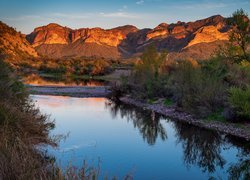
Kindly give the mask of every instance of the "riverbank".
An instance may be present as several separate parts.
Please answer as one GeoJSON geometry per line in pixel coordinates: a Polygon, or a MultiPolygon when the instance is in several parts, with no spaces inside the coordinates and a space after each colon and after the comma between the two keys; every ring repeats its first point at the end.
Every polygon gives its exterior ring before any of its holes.
{"type": "Polygon", "coordinates": [[[128,96],[120,97],[120,101],[126,104],[133,105],[144,109],[151,110],[158,113],[175,120],[188,123],[196,126],[212,130],[215,130],[241,138],[246,139],[244,140],[250,141],[250,124],[246,124],[246,128],[243,124],[236,123],[232,123],[209,120],[204,120],[196,118],[188,113],[177,111],[175,107],[171,106],[168,107],[159,102],[160,103],[151,104],[143,102],[139,100],[137,100],[128,96]]]}
{"type": "Polygon", "coordinates": [[[111,92],[109,86],[38,86],[26,85],[27,88],[30,94],[39,95],[56,95],[61,96],[80,97],[107,97],[111,92]]]}

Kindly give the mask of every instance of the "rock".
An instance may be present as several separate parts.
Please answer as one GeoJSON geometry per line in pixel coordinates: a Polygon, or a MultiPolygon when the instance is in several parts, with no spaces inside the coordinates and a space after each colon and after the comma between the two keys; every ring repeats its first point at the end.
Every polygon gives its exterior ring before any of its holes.
{"type": "Polygon", "coordinates": [[[27,39],[37,51],[39,53],[46,56],[55,58],[70,57],[79,57],[84,56],[91,57],[93,56],[98,57],[111,58],[132,57],[138,55],[143,52],[145,48],[153,44],[160,50],[166,49],[170,54],[174,53],[178,53],[178,56],[174,55],[170,55],[169,58],[178,59],[193,56],[193,50],[200,59],[205,59],[213,53],[215,48],[218,47],[218,42],[223,42],[228,40],[228,35],[230,28],[225,24],[226,19],[219,15],[211,17],[193,22],[179,22],[170,24],[162,23],[153,29],[142,29],[140,30],[133,26],[128,25],[106,30],[101,28],[84,28],[73,30],[67,27],[63,27],[57,24],[52,23],[35,29],[32,33],[26,36],[27,39]],[[203,43],[210,43],[210,46],[195,46],[203,43]],[[192,52],[183,50],[192,47],[192,52]],[[204,56],[203,55],[204,50],[206,52],[204,56]]]}
{"type": "MultiPolygon", "coordinates": [[[[196,44],[203,43],[208,43],[220,40],[225,41],[227,41],[229,38],[229,34],[227,32],[223,33],[222,33],[218,30],[216,26],[212,26],[206,26],[199,29],[193,34],[195,35],[194,37],[188,44],[185,48],[196,44]]],[[[220,29],[220,26],[219,27],[220,29]]]]}

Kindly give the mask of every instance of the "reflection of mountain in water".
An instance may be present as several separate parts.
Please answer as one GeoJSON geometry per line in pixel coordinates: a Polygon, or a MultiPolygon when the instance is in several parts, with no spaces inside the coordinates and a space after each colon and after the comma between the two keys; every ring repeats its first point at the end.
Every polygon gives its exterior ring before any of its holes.
{"type": "MultiPolygon", "coordinates": [[[[250,179],[250,142],[243,142],[243,140],[233,137],[221,134],[215,131],[208,130],[190,125],[189,124],[173,121],[174,126],[176,134],[175,135],[177,139],[177,144],[181,144],[183,149],[183,161],[187,168],[190,168],[192,166],[198,166],[202,171],[210,174],[212,176],[209,178],[214,178],[215,174],[217,168],[224,169],[227,162],[222,156],[222,151],[233,146],[237,147],[238,153],[237,158],[237,162],[234,164],[230,164],[226,171],[228,174],[229,179],[250,179]]],[[[155,145],[157,138],[161,138],[161,140],[166,141],[167,139],[167,134],[166,130],[162,124],[161,117],[160,115],[153,112],[142,110],[128,105],[116,103],[107,103],[105,108],[109,109],[113,117],[116,117],[120,113],[122,117],[126,117],[128,121],[133,123],[134,127],[138,129],[142,136],[145,141],[150,145],[155,145]]]]}

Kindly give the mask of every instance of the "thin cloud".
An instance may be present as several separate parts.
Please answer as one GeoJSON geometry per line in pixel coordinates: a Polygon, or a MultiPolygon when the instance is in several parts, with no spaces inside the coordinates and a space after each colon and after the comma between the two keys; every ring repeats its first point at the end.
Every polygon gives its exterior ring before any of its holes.
{"type": "Polygon", "coordinates": [[[141,0],[136,2],[137,5],[141,5],[144,4],[144,0],[141,0]]]}
{"type": "Polygon", "coordinates": [[[180,7],[180,8],[185,9],[198,9],[196,8],[201,9],[201,8],[208,9],[221,8],[229,6],[225,3],[204,3],[202,4],[190,4],[189,6],[189,4],[181,6],[180,7]]]}
{"type": "Polygon", "coordinates": [[[136,17],[136,20],[139,16],[139,15],[127,13],[125,12],[119,12],[109,13],[105,13],[101,12],[103,13],[99,13],[100,16],[105,17],[120,18],[130,18],[135,19],[136,17]]]}
{"type": "Polygon", "coordinates": [[[45,19],[41,16],[33,15],[23,15],[25,16],[11,17],[5,17],[3,18],[4,20],[15,21],[32,20],[43,19],[45,19]]]}
{"type": "Polygon", "coordinates": [[[88,14],[70,14],[58,13],[54,13],[50,15],[53,17],[61,18],[74,19],[85,19],[90,17],[92,15],[88,14]]]}
{"type": "Polygon", "coordinates": [[[128,9],[128,6],[127,5],[123,5],[123,7],[117,10],[120,11],[124,11],[128,9]]]}
{"type": "Polygon", "coordinates": [[[185,9],[216,9],[230,7],[238,5],[246,5],[250,3],[248,1],[244,1],[242,2],[230,2],[232,3],[228,2],[205,2],[201,3],[191,2],[178,4],[165,6],[164,8],[168,8],[185,9]]]}

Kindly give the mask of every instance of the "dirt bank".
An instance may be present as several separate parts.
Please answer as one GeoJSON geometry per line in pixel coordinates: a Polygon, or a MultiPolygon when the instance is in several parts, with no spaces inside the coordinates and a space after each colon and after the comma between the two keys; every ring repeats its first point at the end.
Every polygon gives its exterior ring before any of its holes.
{"type": "Polygon", "coordinates": [[[35,86],[27,85],[27,89],[29,90],[30,94],[49,95],[72,96],[70,97],[107,97],[110,93],[109,86],[92,86],[94,87],[88,86],[35,86]]]}
{"type": "Polygon", "coordinates": [[[166,116],[172,119],[178,120],[179,121],[186,122],[190,124],[208,129],[215,130],[235,136],[246,139],[248,141],[250,141],[250,129],[249,124],[245,126],[233,123],[229,123],[216,121],[210,121],[206,120],[198,119],[189,114],[182,112],[178,111],[173,107],[167,107],[164,105],[160,103],[156,104],[150,104],[143,102],[140,101],[130,97],[126,96],[126,97],[119,98],[121,102],[132,105],[142,108],[154,111],[158,113],[166,116]]]}

